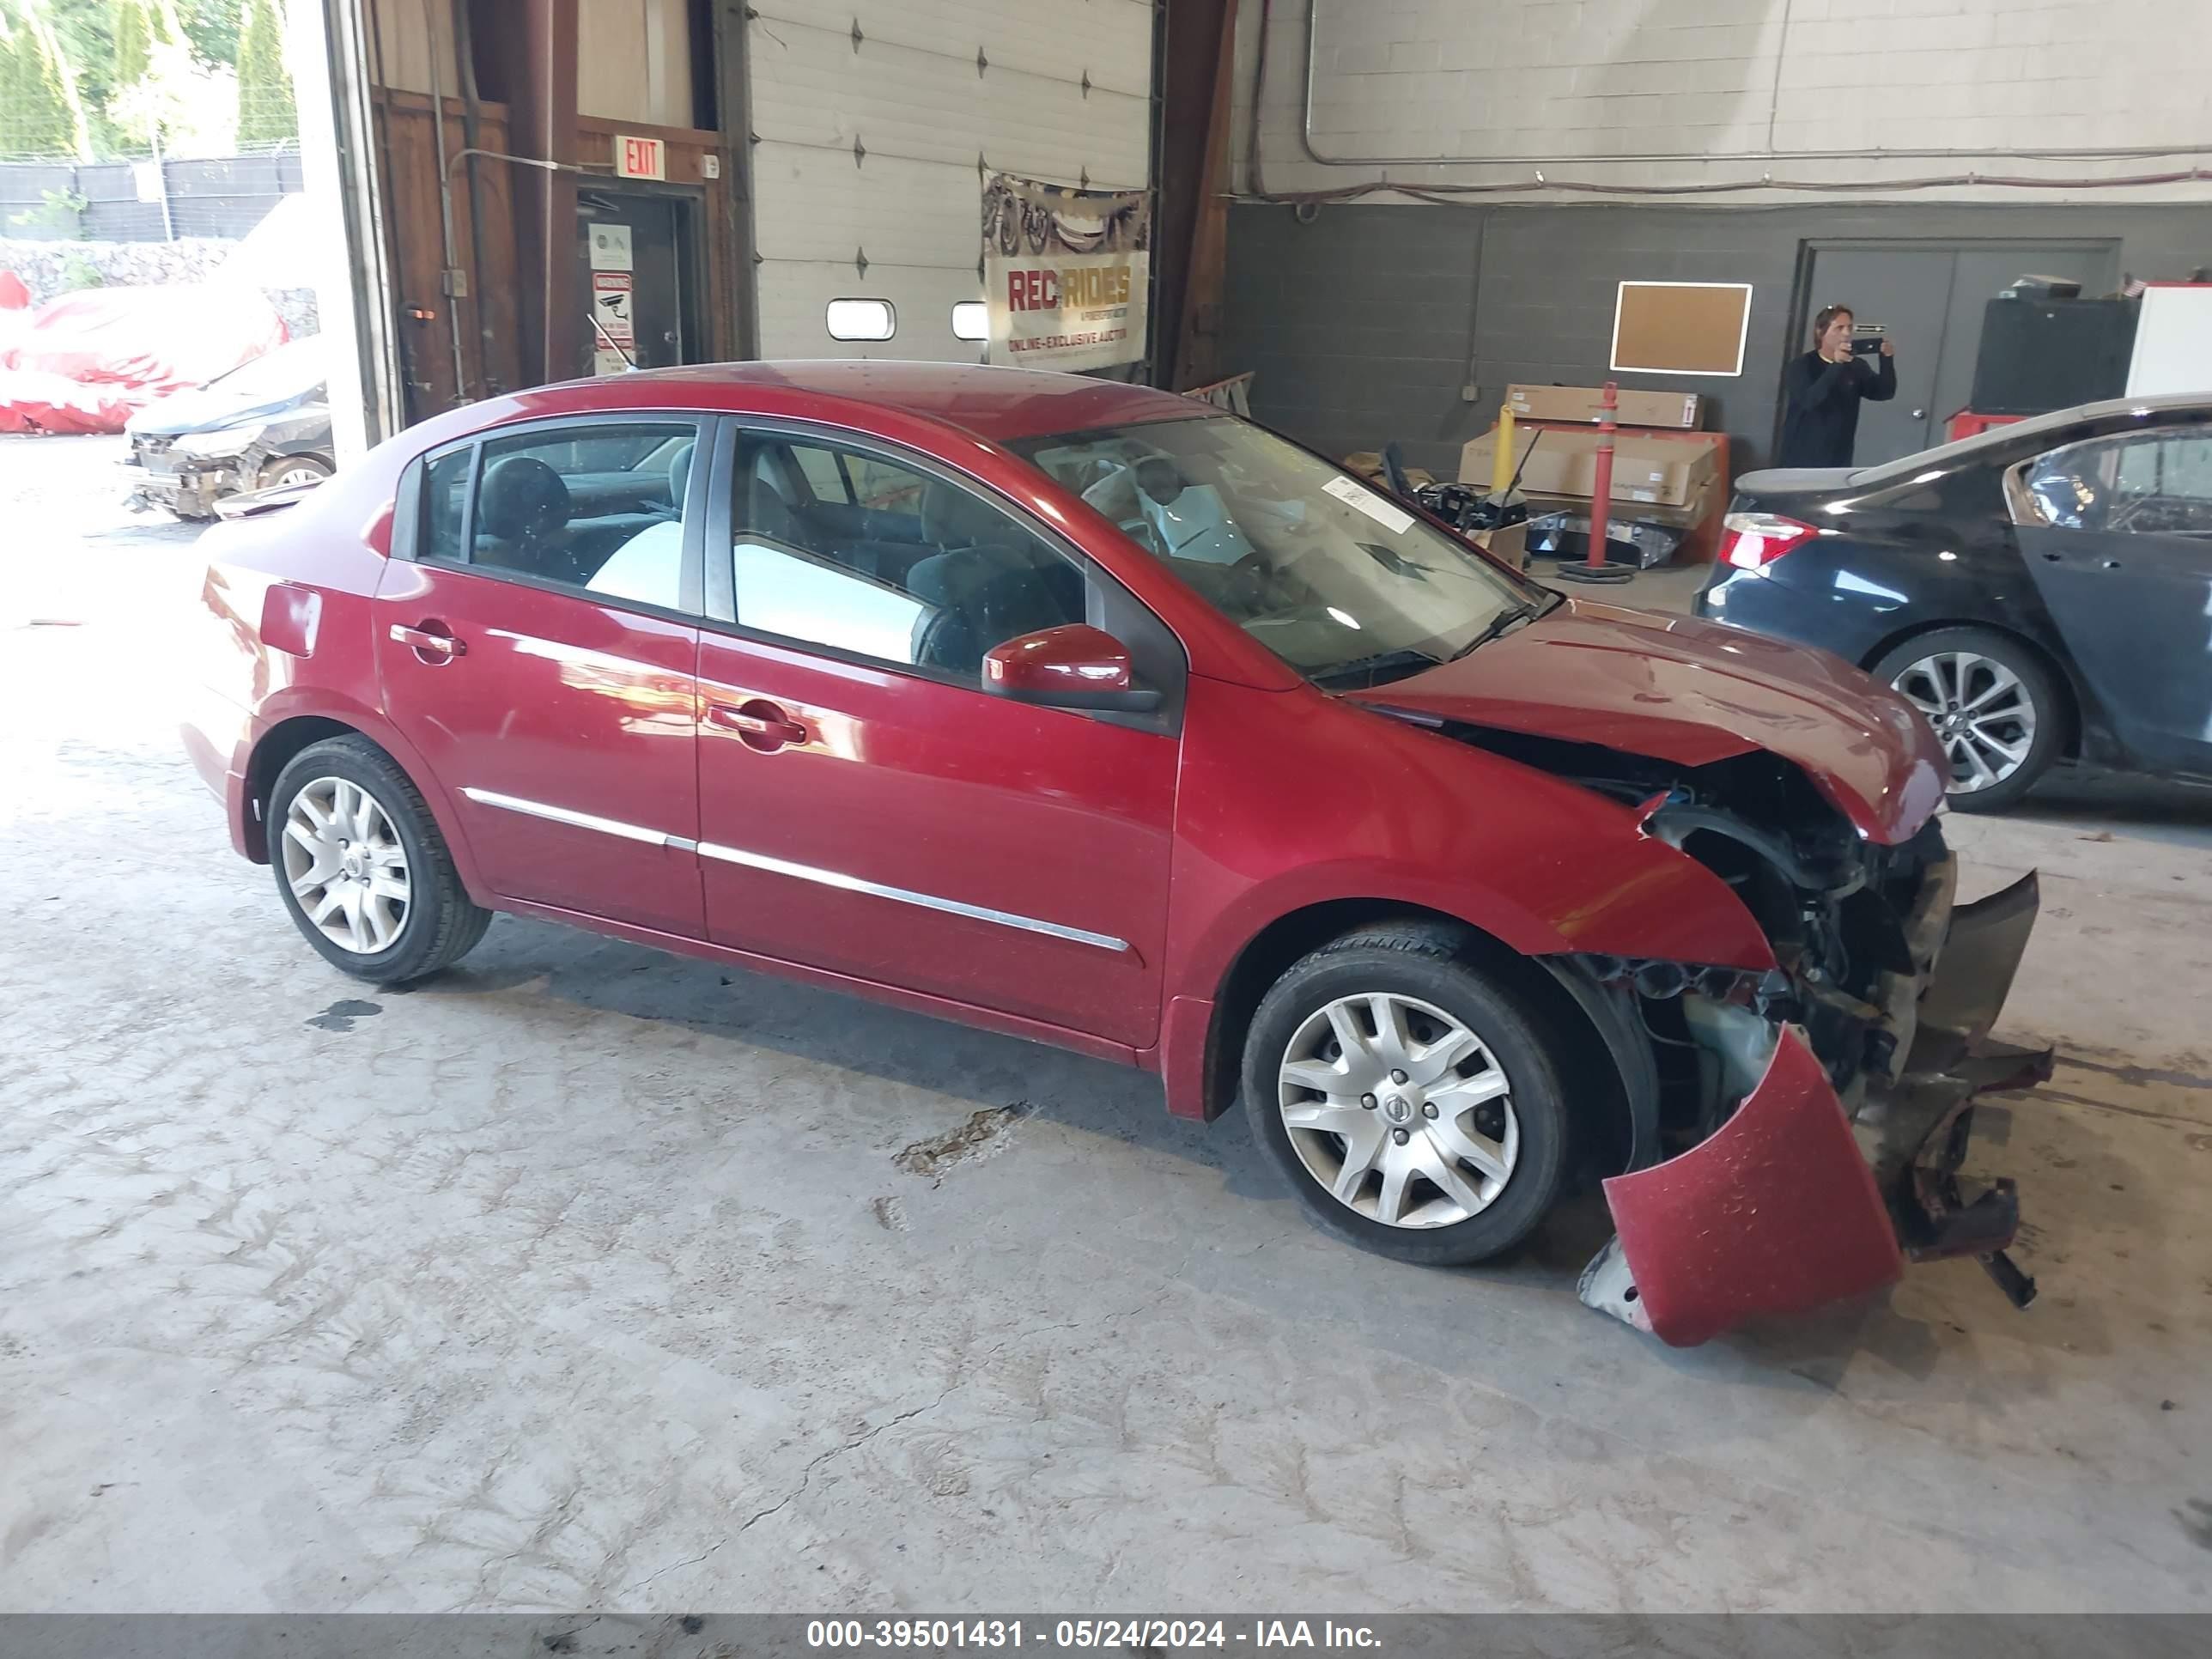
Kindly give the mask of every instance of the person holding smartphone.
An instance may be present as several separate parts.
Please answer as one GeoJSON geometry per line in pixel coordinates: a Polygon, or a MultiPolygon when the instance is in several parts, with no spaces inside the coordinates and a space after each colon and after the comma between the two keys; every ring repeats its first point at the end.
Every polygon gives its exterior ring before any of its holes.
{"type": "Polygon", "coordinates": [[[1887,338],[1853,342],[1854,314],[1845,307],[1830,306],[1820,310],[1815,320],[1814,349],[1793,360],[1784,369],[1782,386],[1784,410],[1782,434],[1774,465],[1784,468],[1847,468],[1852,465],[1861,401],[1889,401],[1897,392],[1893,344],[1887,338]],[[1864,360],[1874,356],[1878,367],[1864,360]]]}

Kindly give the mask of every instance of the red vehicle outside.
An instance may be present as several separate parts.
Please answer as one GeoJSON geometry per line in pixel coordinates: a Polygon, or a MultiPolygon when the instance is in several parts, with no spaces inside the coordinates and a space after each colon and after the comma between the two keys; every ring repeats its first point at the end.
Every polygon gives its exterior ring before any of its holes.
{"type": "Polygon", "coordinates": [[[1601,1179],[1620,1234],[1585,1274],[1583,1298],[1674,1343],[1888,1283],[1908,1258],[1976,1255],[2022,1304],[2033,1289],[2002,1255],[2017,1220],[2008,1183],[1966,1202],[1957,1181],[1975,1093],[2030,1079],[2047,1060],[1986,1042],[2034,917],[2034,881],[1954,910],[1940,749],[1906,702],[1836,659],[1702,624],[1561,598],[1490,562],[1434,521],[1260,428],[1158,391],[1027,371],[850,362],[664,371],[541,389],[454,412],[396,438],[301,501],[210,532],[204,679],[184,734],[246,857],[274,865],[280,899],[325,958],[372,981],[412,980],[452,964],[503,910],[787,975],[1156,1071],[1172,1112],[1210,1119],[1237,1101],[1316,1222],[1352,1242],[1413,1262],[1465,1263],[1510,1249],[1575,1182],[1601,1179]]]}

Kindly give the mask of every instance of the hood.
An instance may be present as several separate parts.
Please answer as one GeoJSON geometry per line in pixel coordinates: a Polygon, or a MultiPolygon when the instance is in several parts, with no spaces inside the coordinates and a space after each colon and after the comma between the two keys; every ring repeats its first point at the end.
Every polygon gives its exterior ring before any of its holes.
{"type": "Polygon", "coordinates": [[[1906,702],[1866,675],[1828,653],[1702,622],[1571,599],[1531,624],[1407,679],[1346,695],[1352,700],[1434,719],[1601,746],[1686,767],[1702,766],[1762,750],[1796,765],[1863,836],[1887,845],[1910,839],[1942,802],[1948,770],[1935,735],[1906,702]]]}
{"type": "Polygon", "coordinates": [[[125,428],[132,435],[174,437],[264,420],[324,399],[324,388],[319,383],[293,392],[256,398],[229,392],[219,384],[189,389],[157,400],[132,416],[125,428]]]}

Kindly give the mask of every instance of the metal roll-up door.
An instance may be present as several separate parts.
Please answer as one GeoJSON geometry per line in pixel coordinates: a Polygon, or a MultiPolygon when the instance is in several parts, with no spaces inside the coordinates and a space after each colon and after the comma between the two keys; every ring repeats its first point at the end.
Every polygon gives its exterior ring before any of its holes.
{"type": "Polygon", "coordinates": [[[759,0],[746,37],[761,351],[766,358],[835,356],[975,361],[983,347],[953,335],[952,306],[984,297],[979,267],[982,172],[1005,172],[1057,184],[1134,189],[1149,183],[1154,8],[1150,0],[759,0]],[[838,341],[828,331],[829,302],[847,297],[889,301],[896,327],[888,341],[838,341]]]}

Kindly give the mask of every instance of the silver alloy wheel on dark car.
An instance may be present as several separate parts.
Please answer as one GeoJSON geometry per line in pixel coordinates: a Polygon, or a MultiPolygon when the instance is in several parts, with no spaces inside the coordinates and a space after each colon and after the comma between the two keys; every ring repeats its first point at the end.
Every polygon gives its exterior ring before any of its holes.
{"type": "Polygon", "coordinates": [[[286,812],[282,839],[284,876],[306,921],[340,949],[364,957],[381,953],[396,944],[405,925],[413,892],[407,854],[387,808],[359,784],[343,777],[325,776],[311,780],[294,794],[286,812]]]}
{"type": "Polygon", "coordinates": [[[1279,1109],[1293,1149],[1310,1176],[1342,1205],[1368,1220],[1395,1228],[1428,1229],[1455,1225],[1490,1207],[1511,1180],[1520,1152],[1520,1132],[1507,1074],[1480,1036],[1462,1022],[1427,1001],[1402,994],[1377,993],[1336,998],[1309,1015],[1291,1038],[1279,1070],[1279,1109]]]}
{"type": "Polygon", "coordinates": [[[1953,794],[1970,794],[2007,782],[2026,764],[2035,745],[2039,714],[2031,690],[2008,664],[1971,651],[1953,649],[1919,658],[1895,672],[1891,684],[1927,717],[1951,763],[1953,794]]]}

